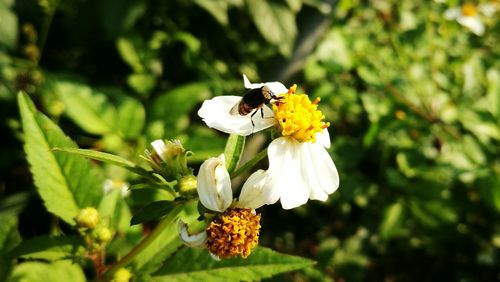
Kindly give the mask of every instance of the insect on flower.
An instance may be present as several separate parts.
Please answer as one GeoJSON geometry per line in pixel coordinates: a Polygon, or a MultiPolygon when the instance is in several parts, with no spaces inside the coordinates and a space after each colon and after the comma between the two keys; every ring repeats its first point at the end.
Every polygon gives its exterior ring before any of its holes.
{"type": "Polygon", "coordinates": [[[261,114],[261,118],[264,118],[263,106],[268,104],[275,103],[282,99],[282,97],[277,97],[271,90],[268,86],[265,85],[259,88],[251,89],[245,93],[241,100],[232,107],[230,111],[230,115],[238,115],[245,116],[254,111],[250,116],[251,122],[253,127],[255,127],[252,117],[260,110],[261,114]]]}

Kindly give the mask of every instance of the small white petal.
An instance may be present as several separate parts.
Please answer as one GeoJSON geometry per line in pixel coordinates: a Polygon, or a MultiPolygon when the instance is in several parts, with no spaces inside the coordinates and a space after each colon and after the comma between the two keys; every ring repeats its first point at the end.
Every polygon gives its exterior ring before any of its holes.
{"type": "Polygon", "coordinates": [[[500,4],[494,3],[482,3],[484,4],[480,4],[479,7],[478,7],[481,12],[482,13],[487,17],[491,17],[496,13],[499,8],[500,4]]]}
{"type": "Polygon", "coordinates": [[[307,143],[302,143],[301,151],[302,160],[302,166],[304,170],[305,183],[310,185],[311,195],[308,197],[313,200],[317,200],[326,201],[329,195],[336,191],[339,186],[339,176],[333,160],[325,148],[321,144],[305,142],[307,143]]]}
{"type": "Polygon", "coordinates": [[[297,207],[307,202],[308,199],[325,201],[329,195],[336,191],[339,185],[339,178],[337,170],[329,154],[321,143],[299,142],[292,138],[286,137],[281,137],[270,143],[268,150],[269,168],[265,186],[269,194],[268,198],[270,204],[279,199],[284,209],[289,209],[297,207]]]}
{"type": "Polygon", "coordinates": [[[274,113],[268,106],[262,106],[264,119],[262,118],[260,110],[252,117],[253,112],[245,116],[242,116],[238,114],[231,114],[230,112],[233,107],[241,101],[242,97],[240,96],[218,96],[204,102],[198,113],[198,114],[208,126],[226,133],[234,133],[239,135],[246,136],[251,134],[273,126],[277,123],[274,117],[274,113]],[[253,120],[255,126],[251,125],[253,120]]]}
{"type": "Polygon", "coordinates": [[[225,165],[225,158],[223,153],[217,158],[211,158],[207,160],[201,165],[197,178],[197,190],[200,201],[207,209],[218,212],[223,212],[232,204],[232,194],[230,177],[225,165]]]}
{"type": "Polygon", "coordinates": [[[280,137],[271,142],[268,148],[269,168],[268,172],[269,176],[266,186],[270,194],[269,198],[271,203],[280,199],[283,209],[291,209],[306,203],[310,194],[310,186],[305,184],[302,174],[302,169],[300,159],[300,143],[294,139],[289,137],[280,137]]]}
{"type": "Polygon", "coordinates": [[[452,8],[445,11],[444,16],[447,20],[453,20],[458,18],[462,14],[461,12],[461,8],[459,7],[455,7],[457,8],[452,8]]]}
{"type": "Polygon", "coordinates": [[[250,82],[247,77],[243,73],[244,86],[245,88],[250,89],[254,89],[259,88],[265,85],[269,87],[272,92],[277,96],[284,94],[288,92],[288,88],[287,88],[280,82],[275,82],[255,83],[250,83],[250,82]]]}
{"type": "Polygon", "coordinates": [[[181,220],[179,220],[178,227],[179,232],[181,239],[185,245],[189,246],[190,247],[204,247],[205,244],[207,239],[207,235],[204,231],[197,234],[189,234],[188,230],[187,229],[187,225],[181,220]]]}
{"type": "Polygon", "coordinates": [[[466,27],[470,30],[475,34],[479,36],[483,34],[485,29],[483,24],[479,17],[477,16],[462,16],[457,18],[457,22],[462,25],[466,27]]]}
{"type": "Polygon", "coordinates": [[[330,136],[327,128],[326,128],[322,131],[317,133],[316,136],[316,140],[326,148],[330,148],[331,144],[330,136]]]}
{"type": "Polygon", "coordinates": [[[214,259],[216,261],[221,261],[220,257],[210,252],[209,253],[213,260],[214,259]]]}
{"type": "Polygon", "coordinates": [[[158,156],[164,161],[166,161],[164,158],[164,153],[166,150],[166,146],[164,140],[159,139],[152,142],[151,143],[152,148],[153,148],[158,156]]]}
{"type": "Polygon", "coordinates": [[[237,207],[242,208],[247,208],[256,209],[270,202],[269,188],[267,190],[265,186],[267,179],[267,173],[263,170],[258,170],[251,175],[244,184],[240,194],[238,202],[237,207]]]}

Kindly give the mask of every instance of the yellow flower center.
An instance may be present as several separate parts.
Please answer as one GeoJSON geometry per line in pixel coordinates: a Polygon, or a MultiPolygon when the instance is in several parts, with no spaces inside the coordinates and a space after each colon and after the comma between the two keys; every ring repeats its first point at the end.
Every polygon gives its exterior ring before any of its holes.
{"type": "Polygon", "coordinates": [[[475,5],[468,3],[464,4],[463,4],[461,8],[463,16],[472,16],[476,15],[477,11],[475,5]]]}
{"type": "Polygon", "coordinates": [[[260,214],[257,215],[252,213],[251,209],[243,209],[235,208],[226,210],[223,214],[214,219],[209,225],[206,230],[208,239],[206,244],[209,251],[222,259],[235,257],[235,256],[239,255],[245,258],[249,256],[258,243],[260,227],[260,214]]]}
{"type": "Polygon", "coordinates": [[[295,94],[297,86],[293,85],[289,90],[287,94],[283,95],[281,99],[272,106],[276,118],[278,122],[279,129],[283,136],[289,136],[301,142],[316,142],[316,134],[329,126],[329,123],[322,120],[326,117],[316,108],[321,98],[316,98],[312,103],[306,94],[295,94]]]}

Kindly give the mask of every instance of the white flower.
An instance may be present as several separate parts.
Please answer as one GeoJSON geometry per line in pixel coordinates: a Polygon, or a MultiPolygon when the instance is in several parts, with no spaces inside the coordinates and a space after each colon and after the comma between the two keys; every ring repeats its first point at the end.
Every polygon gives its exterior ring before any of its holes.
{"type": "Polygon", "coordinates": [[[130,193],[130,187],[128,183],[124,181],[116,179],[114,180],[110,179],[106,179],[103,185],[103,190],[105,194],[109,193],[115,190],[115,189],[119,189],[122,197],[127,197],[130,193]]]}
{"type": "MultiPolygon", "coordinates": [[[[276,120],[272,118],[273,116],[273,111],[266,105],[262,106],[264,119],[259,113],[250,118],[251,114],[244,116],[237,114],[231,114],[230,112],[233,107],[241,101],[242,96],[218,96],[204,102],[198,113],[198,114],[208,126],[226,133],[234,133],[239,135],[246,136],[259,131],[273,126],[276,124],[276,120]],[[251,125],[253,120],[255,126],[251,125]]],[[[279,82],[273,82],[254,84],[250,83],[247,77],[244,74],[244,85],[246,89],[254,89],[259,88],[265,85],[276,95],[287,93],[287,90],[285,86],[279,82]]]]}
{"type": "Polygon", "coordinates": [[[226,210],[231,204],[233,199],[232,194],[230,177],[225,165],[225,158],[222,153],[218,158],[211,158],[207,160],[201,165],[197,179],[197,189],[200,201],[205,207],[213,211],[222,212],[226,210]]]}
{"type": "MultiPolygon", "coordinates": [[[[233,204],[233,198],[230,177],[225,165],[225,157],[222,153],[218,158],[210,158],[201,165],[197,178],[197,189],[200,201],[206,208],[212,211],[221,213],[228,209],[233,204]]],[[[250,177],[244,184],[238,200],[233,206],[237,208],[248,208],[254,210],[268,203],[270,195],[264,188],[266,178],[266,174],[263,170],[259,170],[250,177]]]]}
{"type": "Polygon", "coordinates": [[[253,189],[252,193],[260,193],[264,196],[258,200],[265,200],[268,205],[280,200],[284,209],[292,209],[305,203],[310,199],[325,201],[330,193],[335,192],[339,185],[339,178],[337,170],[331,158],[326,149],[330,147],[329,133],[326,129],[330,124],[323,121],[324,115],[317,109],[318,99],[311,102],[306,94],[295,95],[296,85],[288,90],[280,82],[274,82],[251,84],[244,75],[244,82],[245,88],[257,88],[265,85],[271,88],[276,96],[280,97],[279,102],[272,105],[273,118],[256,119],[259,115],[254,116],[255,129],[252,124],[249,116],[230,115],[229,111],[239,99],[235,99],[227,104],[212,102],[217,98],[226,100],[229,96],[217,97],[205,102],[198,113],[209,126],[227,133],[234,133],[245,135],[276,125],[282,136],[273,141],[268,148],[269,170],[265,173],[261,171],[255,172],[247,181],[257,184],[261,192],[253,189]],[[265,120],[266,126],[262,125],[265,120]]]}
{"type": "MultiPolygon", "coordinates": [[[[212,218],[210,223],[204,231],[196,234],[189,234],[186,224],[181,221],[179,223],[179,230],[180,236],[184,243],[191,247],[199,247],[203,246],[207,248],[215,259],[227,258],[238,256],[247,257],[258,243],[259,232],[260,228],[260,215],[256,214],[255,210],[268,202],[268,196],[263,188],[265,176],[258,174],[248,179],[244,185],[238,201],[233,201],[230,179],[225,166],[225,158],[223,153],[219,157],[206,160],[201,166],[197,181],[198,185],[197,189],[200,201],[207,209],[218,213],[212,218]]],[[[265,172],[259,171],[260,174],[265,172]]]]}
{"type": "Polygon", "coordinates": [[[484,34],[485,28],[484,24],[481,18],[481,14],[487,17],[491,17],[498,9],[498,5],[494,3],[490,3],[480,4],[477,8],[474,4],[467,3],[459,7],[451,8],[445,11],[444,15],[446,19],[451,20],[456,20],[458,23],[472,31],[476,35],[480,36],[484,34]]]}

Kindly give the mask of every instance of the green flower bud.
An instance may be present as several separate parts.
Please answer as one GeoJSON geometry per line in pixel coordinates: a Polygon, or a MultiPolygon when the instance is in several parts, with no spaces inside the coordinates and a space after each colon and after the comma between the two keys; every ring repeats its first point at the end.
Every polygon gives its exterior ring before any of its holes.
{"type": "Polygon", "coordinates": [[[98,242],[102,244],[105,243],[109,242],[112,239],[113,235],[113,234],[110,229],[106,227],[100,226],[101,227],[97,227],[94,231],[94,236],[98,242]]]}
{"type": "Polygon", "coordinates": [[[197,192],[197,178],[193,175],[189,175],[182,177],[179,181],[178,185],[179,187],[179,192],[184,195],[189,195],[198,193],[197,192]]]}
{"type": "Polygon", "coordinates": [[[168,141],[160,140],[156,140],[151,143],[153,150],[152,152],[145,150],[145,157],[153,169],[165,176],[167,180],[176,180],[182,177],[182,176],[192,174],[192,172],[187,165],[187,157],[190,153],[189,151],[185,150],[179,140],[168,141]]]}
{"type": "Polygon", "coordinates": [[[113,276],[112,282],[129,282],[132,276],[131,272],[128,269],[124,268],[119,268],[121,269],[117,270],[113,276]]]}
{"type": "Polygon", "coordinates": [[[80,227],[90,228],[90,229],[94,228],[98,224],[100,220],[98,211],[95,208],[91,207],[86,207],[88,208],[81,209],[79,213],[75,218],[75,220],[80,227]]]}

